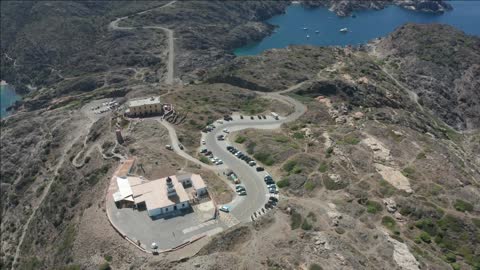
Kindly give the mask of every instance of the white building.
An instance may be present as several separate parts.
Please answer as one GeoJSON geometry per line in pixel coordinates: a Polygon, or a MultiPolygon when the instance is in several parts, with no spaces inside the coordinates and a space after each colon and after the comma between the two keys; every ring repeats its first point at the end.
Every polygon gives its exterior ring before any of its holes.
{"type": "Polygon", "coordinates": [[[135,205],[140,209],[146,209],[150,217],[157,216],[170,213],[179,210],[189,208],[192,201],[198,197],[205,195],[207,192],[206,186],[200,175],[196,174],[186,174],[179,176],[171,176],[151,181],[147,181],[138,177],[117,177],[117,183],[119,191],[113,194],[115,202],[118,207],[125,206],[127,207],[135,205]],[[193,187],[189,194],[186,189],[193,187]]]}

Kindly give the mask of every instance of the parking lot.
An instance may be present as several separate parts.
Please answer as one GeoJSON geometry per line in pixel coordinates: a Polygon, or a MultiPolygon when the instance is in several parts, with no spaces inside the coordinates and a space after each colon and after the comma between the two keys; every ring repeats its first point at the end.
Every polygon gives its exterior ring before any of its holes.
{"type": "Polygon", "coordinates": [[[135,242],[139,241],[141,246],[147,250],[151,250],[151,244],[155,242],[160,250],[172,248],[202,235],[212,235],[220,232],[227,228],[227,227],[221,219],[212,220],[214,209],[213,203],[209,202],[195,206],[192,210],[178,215],[152,220],[148,215],[146,211],[138,211],[131,208],[126,208],[118,209],[112,200],[107,201],[107,211],[109,211],[111,222],[125,235],[135,242]]]}
{"type": "Polygon", "coordinates": [[[250,221],[266,211],[266,209],[275,205],[278,200],[278,190],[273,179],[265,179],[269,174],[264,169],[257,165],[256,161],[251,157],[239,151],[230,147],[229,138],[229,133],[246,128],[271,129],[280,127],[282,117],[271,115],[244,116],[238,115],[233,115],[228,119],[218,120],[203,131],[200,154],[216,160],[221,160],[226,173],[229,169],[233,171],[235,176],[239,181],[235,183],[235,179],[231,179],[231,184],[237,195],[233,202],[229,204],[231,214],[241,221],[250,221]],[[274,197],[273,201],[270,197],[274,197]]]}

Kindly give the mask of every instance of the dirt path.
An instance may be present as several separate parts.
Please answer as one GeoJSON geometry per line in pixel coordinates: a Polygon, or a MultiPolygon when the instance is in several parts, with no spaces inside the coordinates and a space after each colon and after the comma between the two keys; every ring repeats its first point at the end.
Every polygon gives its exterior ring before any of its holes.
{"type": "Polygon", "coordinates": [[[89,118],[86,118],[90,121],[85,125],[80,125],[78,132],[73,132],[70,134],[78,134],[74,136],[64,148],[64,150],[57,163],[53,172],[54,172],[52,178],[46,186],[41,196],[37,205],[32,207],[32,212],[23,227],[22,231],[15,253],[11,269],[15,269],[23,242],[31,222],[35,216],[36,213],[49,193],[51,187],[55,180],[57,175],[58,177],[58,172],[64,163],[68,155],[69,151],[76,142],[83,136],[87,136],[89,132],[95,121],[89,118]]]}
{"type": "MultiPolygon", "coordinates": [[[[174,83],[174,61],[175,57],[174,46],[174,31],[170,29],[160,26],[143,26],[142,29],[159,29],[167,33],[168,41],[168,53],[167,68],[167,72],[165,80],[165,83],[171,85],[174,83]]],[[[144,14],[154,10],[164,8],[170,6],[177,1],[172,1],[164,5],[136,13],[136,14],[115,19],[115,20],[109,23],[109,28],[112,30],[135,30],[135,27],[122,27],[118,25],[121,21],[126,19],[132,16],[137,15],[144,14]]]]}

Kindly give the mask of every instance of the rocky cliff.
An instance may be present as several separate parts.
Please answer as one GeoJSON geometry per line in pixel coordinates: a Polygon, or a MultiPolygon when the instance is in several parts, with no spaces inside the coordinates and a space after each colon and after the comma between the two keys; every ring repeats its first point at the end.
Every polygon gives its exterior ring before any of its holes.
{"type": "Polygon", "coordinates": [[[398,79],[418,95],[418,102],[433,112],[451,126],[457,129],[474,129],[480,127],[480,76],[480,37],[470,36],[450,26],[442,25],[430,25],[408,24],[399,28],[394,32],[374,45],[376,54],[387,63],[386,69],[390,69],[398,79]]]}
{"type": "Polygon", "coordinates": [[[437,13],[442,13],[453,8],[443,0],[440,1],[436,0],[370,0],[366,1],[346,0],[334,1],[336,0],[304,0],[301,4],[312,8],[321,6],[329,8],[339,16],[349,16],[356,10],[372,9],[379,10],[393,4],[410,10],[422,12],[437,13]]]}

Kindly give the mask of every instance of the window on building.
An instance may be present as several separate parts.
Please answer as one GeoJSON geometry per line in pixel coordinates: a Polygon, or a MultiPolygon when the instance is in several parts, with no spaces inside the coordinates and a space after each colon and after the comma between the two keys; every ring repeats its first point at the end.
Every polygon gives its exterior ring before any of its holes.
{"type": "Polygon", "coordinates": [[[165,212],[168,212],[168,208],[167,209],[166,207],[165,212]]]}

